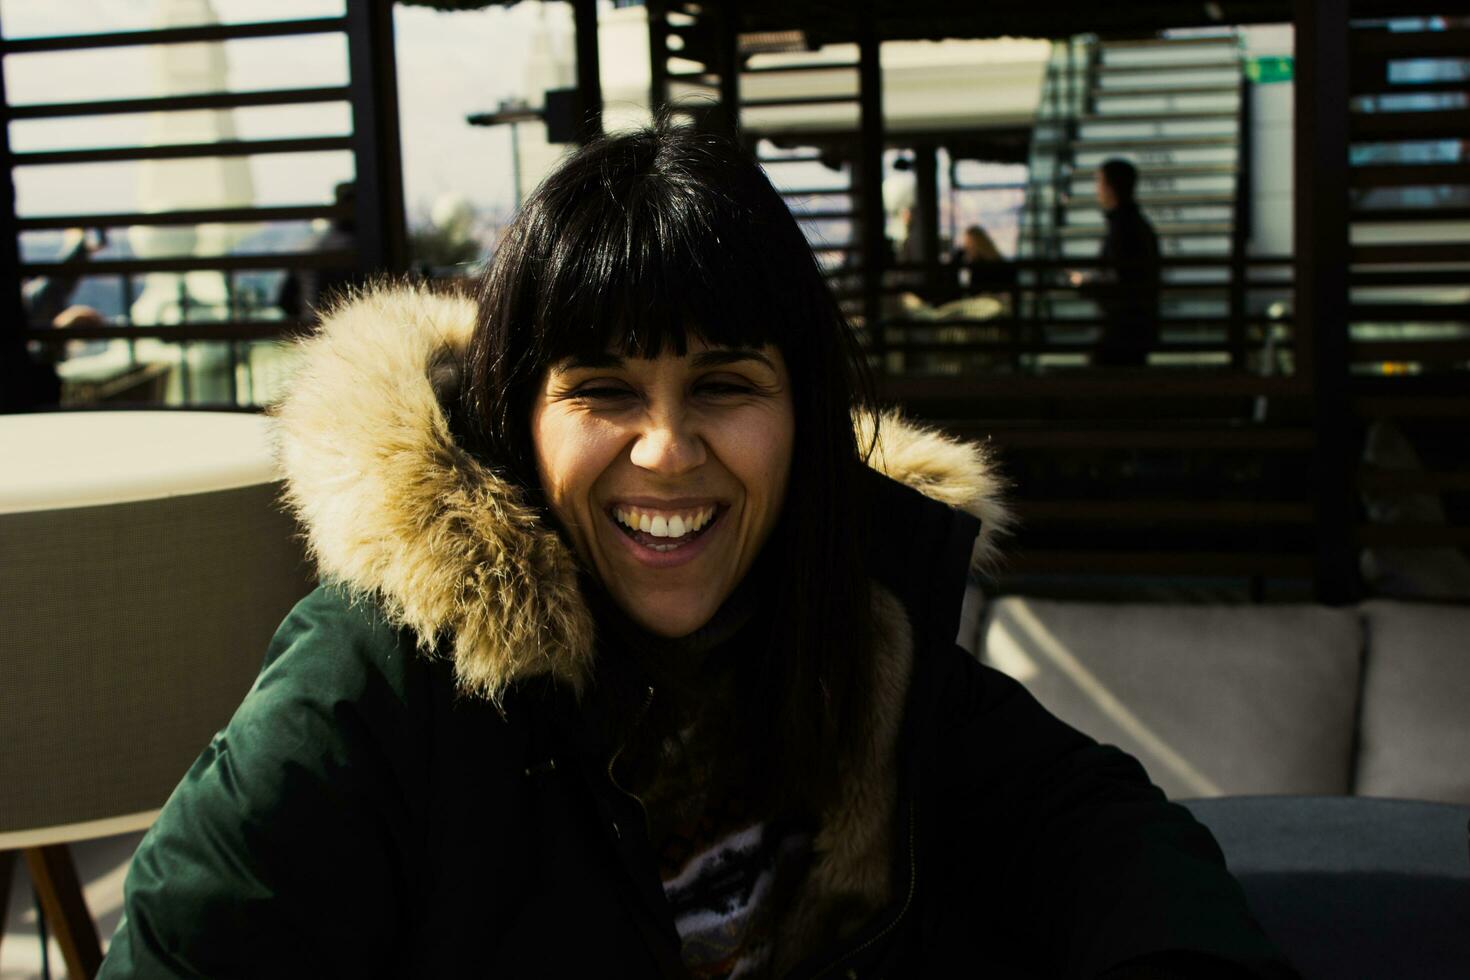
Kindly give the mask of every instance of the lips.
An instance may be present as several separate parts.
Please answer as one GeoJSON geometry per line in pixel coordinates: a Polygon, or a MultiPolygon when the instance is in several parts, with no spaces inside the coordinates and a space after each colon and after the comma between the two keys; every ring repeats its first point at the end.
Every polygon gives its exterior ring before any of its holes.
{"type": "MultiPolygon", "coordinates": [[[[688,558],[703,548],[697,546],[718,524],[727,506],[713,503],[689,507],[653,507],[644,505],[616,504],[608,509],[608,516],[623,538],[633,545],[640,558],[650,560],[657,556],[675,557],[675,553],[687,553],[688,558]]],[[[659,560],[653,563],[664,565],[665,561],[659,560]]]]}

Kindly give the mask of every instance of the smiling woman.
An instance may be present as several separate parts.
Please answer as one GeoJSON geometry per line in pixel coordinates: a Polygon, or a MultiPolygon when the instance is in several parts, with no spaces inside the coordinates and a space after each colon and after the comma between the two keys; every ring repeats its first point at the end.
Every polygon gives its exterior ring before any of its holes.
{"type": "Polygon", "coordinates": [[[126,912],[103,976],[905,977],[974,972],[1000,976],[1221,978],[1290,976],[1253,923],[1209,833],[1150,784],[1137,762],[1058,723],[1014,683],[955,646],[968,575],[1007,523],[984,452],[871,410],[862,357],[798,227],[759,168],[730,140],[660,127],[605,139],[579,151],[543,184],[508,230],[474,301],[391,287],[350,297],[304,346],[302,371],[275,413],[288,502],[303,525],[324,582],[280,627],[252,693],[186,776],[140,849],[126,883],[126,912]]]}
{"type": "Polygon", "coordinates": [[[669,351],[655,359],[608,358],[592,365],[574,358],[548,369],[531,413],[532,440],[536,448],[538,476],[548,504],[576,550],[616,602],[641,627],[663,637],[685,637],[709,621],[750,569],[781,514],[792,453],[794,422],[789,377],[779,350],[712,349],[702,345],[681,356],[669,351]]]}

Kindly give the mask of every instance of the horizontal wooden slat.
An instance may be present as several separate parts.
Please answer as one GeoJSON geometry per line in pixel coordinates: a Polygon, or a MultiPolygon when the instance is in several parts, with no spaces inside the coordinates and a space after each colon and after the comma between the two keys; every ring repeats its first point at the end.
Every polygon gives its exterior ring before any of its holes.
{"type": "Polygon", "coordinates": [[[267,140],[224,140],[207,143],[58,151],[36,151],[12,154],[12,161],[15,166],[63,165],[86,163],[243,156],[263,154],[325,152],[352,149],[352,138],[347,136],[267,140]]]}
{"type": "MultiPolygon", "coordinates": [[[[1112,76],[1127,75],[1131,76],[1184,73],[1189,72],[1207,72],[1240,71],[1240,63],[1236,60],[1222,60],[1210,62],[1187,62],[1175,64],[1157,64],[1133,65],[1103,64],[1098,66],[1098,73],[1102,76],[1112,76]]],[[[1096,91],[1106,91],[1106,86],[1101,86],[1096,91]]]]}
{"type": "MultiPolygon", "coordinates": [[[[1225,95],[1239,94],[1242,86],[1237,82],[1200,86],[1154,86],[1122,87],[1104,86],[1093,89],[1091,94],[1095,100],[1115,97],[1124,99],[1158,97],[1225,95]]],[[[1099,114],[1099,118],[1107,118],[1107,113],[1099,114]]]]}
{"type": "Polygon", "coordinates": [[[845,62],[836,62],[832,63],[797,63],[782,65],[767,65],[742,68],[741,75],[760,75],[767,74],[825,72],[834,71],[854,71],[859,67],[857,63],[845,62]]]}
{"type": "Polygon", "coordinates": [[[1349,84],[1351,93],[1356,96],[1374,96],[1431,93],[1464,92],[1470,87],[1470,81],[1462,80],[1391,81],[1387,78],[1386,63],[1380,61],[1372,64],[1353,66],[1350,72],[1349,84]]]}
{"type": "Polygon", "coordinates": [[[1266,396],[1280,398],[1309,396],[1312,390],[1306,380],[1293,377],[1262,377],[1195,370],[1113,368],[1095,373],[1082,371],[1069,372],[1048,376],[989,376],[982,378],[887,378],[879,383],[885,397],[901,402],[912,400],[971,402],[975,399],[1054,398],[1198,399],[1266,396]]]}
{"type": "Polygon", "coordinates": [[[1409,58],[1458,57],[1470,56],[1470,30],[1456,28],[1447,30],[1393,31],[1385,30],[1356,30],[1349,33],[1351,57],[1355,59],[1370,55],[1383,56],[1401,59],[1409,58]]]}
{"type": "Polygon", "coordinates": [[[1452,269],[1403,271],[1351,270],[1349,276],[1349,286],[1363,288],[1409,286],[1463,286],[1470,277],[1470,269],[1452,269]]]}
{"type": "Polygon", "coordinates": [[[1470,246],[1465,243],[1386,243],[1382,244],[1351,246],[1350,251],[1350,261],[1356,263],[1464,262],[1470,254],[1470,246]]]}
{"type": "Polygon", "coordinates": [[[1314,510],[1310,503],[1270,501],[1211,501],[1130,499],[1126,500],[1015,500],[1013,507],[1024,527],[1044,523],[1095,523],[1143,525],[1164,524],[1308,524],[1314,520],[1314,510]]]}
{"type": "Polygon", "coordinates": [[[1311,578],[1314,560],[1309,556],[1273,553],[1167,552],[1106,552],[1050,551],[1030,549],[1008,553],[999,574],[1051,574],[1064,573],[1195,575],[1201,576],[1222,575],[1311,578]]]}
{"type": "MultiPolygon", "coordinates": [[[[82,267],[81,272],[87,276],[130,275],[151,272],[223,271],[262,270],[298,268],[351,267],[358,263],[356,252],[344,250],[306,252],[272,253],[210,257],[196,257],[102,260],[93,260],[82,267]]],[[[20,270],[24,276],[78,275],[78,265],[63,263],[21,263],[20,270]]]]}
{"type": "Polygon", "coordinates": [[[812,105],[857,104],[859,97],[857,93],[849,95],[799,96],[780,98],[741,99],[741,109],[752,109],[786,107],[795,107],[812,105]]]}
{"type": "Polygon", "coordinates": [[[1356,188],[1453,185],[1470,183],[1470,165],[1458,164],[1376,164],[1349,167],[1349,183],[1356,188]]]}
{"type": "MultiPolygon", "coordinates": [[[[1238,112],[1212,109],[1204,110],[1177,109],[1172,111],[1136,113],[1093,113],[1082,116],[1079,121],[1082,125],[1121,123],[1141,123],[1210,120],[1232,120],[1238,118],[1238,112]]],[[[1078,146],[1083,148],[1089,141],[1079,141],[1078,146]]],[[[1104,94],[1102,91],[1094,94],[1104,94]]]]}
{"type": "Polygon", "coordinates": [[[1358,545],[1368,547],[1425,548],[1470,546],[1470,527],[1445,525],[1359,525],[1354,532],[1354,540],[1358,545]]]}
{"type": "Polygon", "coordinates": [[[1437,206],[1418,208],[1385,208],[1355,209],[1350,212],[1350,220],[1354,223],[1410,223],[1451,221],[1456,222],[1470,222],[1470,207],[1437,206]]]}
{"type": "Polygon", "coordinates": [[[1365,466],[1359,469],[1356,481],[1359,491],[1396,494],[1423,493],[1470,492],[1470,471],[1448,472],[1421,470],[1388,469],[1383,467],[1365,466]]]}
{"type": "Polygon", "coordinates": [[[229,109],[256,106],[269,106],[346,101],[350,99],[350,88],[339,86],[243,92],[228,92],[193,95],[177,95],[137,99],[13,105],[0,109],[0,118],[8,117],[13,120],[83,116],[214,109],[229,109]]]}
{"type": "Polygon", "coordinates": [[[100,228],[217,223],[245,223],[291,221],[344,217],[350,214],[352,209],[346,205],[322,204],[293,206],[205,209],[167,212],[124,212],[105,214],[78,214],[16,218],[16,226],[19,231],[74,228],[100,228]]]}
{"type": "Polygon", "coordinates": [[[989,421],[947,420],[944,429],[986,436],[994,444],[1006,450],[1055,449],[1090,449],[1248,451],[1309,451],[1315,444],[1315,433],[1309,429],[1245,428],[1143,428],[1081,427],[1071,423],[1050,423],[1032,428],[1014,428],[1015,423],[1009,420],[989,421]]]}
{"type": "Polygon", "coordinates": [[[1351,138],[1358,141],[1456,139],[1470,131],[1470,110],[1459,109],[1455,110],[1438,110],[1355,113],[1350,116],[1349,129],[1351,138]]]}
{"type": "Polygon", "coordinates": [[[296,336],[315,328],[311,323],[281,320],[277,321],[246,321],[192,322],[171,325],[84,327],[80,326],[63,329],[31,329],[24,332],[25,338],[51,344],[63,343],[73,340],[122,340],[155,339],[174,341],[203,341],[264,340],[296,336]]]}
{"type": "MultiPolygon", "coordinates": [[[[1153,227],[1157,235],[1162,238],[1179,237],[1213,237],[1231,234],[1233,226],[1231,222],[1178,222],[1154,221],[1153,227]]],[[[1061,228],[1062,237],[1073,238],[1103,237],[1107,230],[1106,225],[1068,225],[1061,228]]],[[[1223,257],[1219,260],[1222,264],[1229,261],[1229,257],[1223,257]]]]}
{"type": "Polygon", "coordinates": [[[325,17],[308,19],[159,29],[153,30],[12,39],[0,40],[0,53],[12,54],[144,45],[213,42],[249,38],[302,35],[346,31],[346,17],[325,17]]]}
{"type": "Polygon", "coordinates": [[[1407,390],[1399,397],[1380,395],[1352,398],[1352,411],[1358,416],[1369,419],[1392,418],[1470,418],[1470,396],[1415,395],[1412,391],[1407,390]]]}
{"type": "MultiPolygon", "coordinates": [[[[1049,139],[1037,139],[1033,145],[1042,147],[1059,146],[1069,146],[1078,154],[1101,150],[1149,150],[1200,147],[1233,146],[1239,142],[1239,137],[1232,134],[1214,135],[1167,135],[1133,138],[1097,138],[1053,140],[1049,139]]],[[[1150,165],[1148,176],[1158,175],[1150,165]]]]}
{"type": "Polygon", "coordinates": [[[1107,39],[1098,43],[1102,51],[1116,50],[1163,49],[1176,50],[1182,47],[1219,47],[1234,50],[1240,41],[1232,34],[1204,35],[1161,38],[1141,38],[1107,39]]]}
{"type": "MultiPolygon", "coordinates": [[[[1350,304],[1349,317],[1351,321],[1401,322],[1406,321],[1431,322],[1453,322],[1470,320],[1470,303],[1360,303],[1350,304]]],[[[1470,243],[1462,247],[1470,254],[1470,243]]]]}
{"type": "MultiPolygon", "coordinates": [[[[1354,341],[1350,346],[1350,359],[1357,363],[1382,361],[1428,363],[1459,362],[1470,362],[1470,339],[1425,339],[1420,340],[1368,341],[1354,341]]],[[[1470,388],[1470,378],[1467,378],[1467,388],[1470,388]]]]}

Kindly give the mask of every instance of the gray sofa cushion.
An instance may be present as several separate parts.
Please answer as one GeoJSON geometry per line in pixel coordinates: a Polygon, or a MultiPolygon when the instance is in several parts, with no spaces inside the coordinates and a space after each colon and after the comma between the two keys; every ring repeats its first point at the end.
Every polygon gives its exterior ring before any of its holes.
{"type": "Polygon", "coordinates": [[[1400,797],[1470,804],[1470,607],[1377,600],[1363,604],[1367,641],[1360,751],[1354,791],[1363,795],[1400,797]]]}
{"type": "Polygon", "coordinates": [[[992,603],[982,626],[983,659],[1022,681],[1052,713],[1102,742],[1118,745],[1141,760],[1152,778],[1172,797],[1282,793],[1346,793],[1350,789],[1352,740],[1360,675],[1362,627],[1355,611],[1303,605],[1251,606],[1198,606],[1088,603],[1006,598],[992,603]]]}

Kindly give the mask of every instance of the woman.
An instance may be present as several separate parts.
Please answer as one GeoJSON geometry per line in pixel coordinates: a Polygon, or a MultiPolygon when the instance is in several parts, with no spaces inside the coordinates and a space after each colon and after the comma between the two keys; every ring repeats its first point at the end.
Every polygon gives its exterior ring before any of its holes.
{"type": "Polygon", "coordinates": [[[371,291],[337,310],[305,348],[303,369],[277,412],[288,499],[305,527],[324,582],[280,627],[256,686],[171,799],[137,855],[105,976],[919,976],[969,963],[992,976],[1269,976],[1274,954],[1254,928],[1208,834],[1149,785],[1139,765],[1052,720],[1014,683],[982,667],[954,646],[967,571],[1006,521],[981,452],[898,422],[851,424],[864,398],[862,360],[797,226],[759,169],[723,139],[662,128],[609,139],[578,152],[543,184],[504,236],[476,303],[414,291],[371,291]]]}

